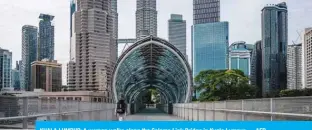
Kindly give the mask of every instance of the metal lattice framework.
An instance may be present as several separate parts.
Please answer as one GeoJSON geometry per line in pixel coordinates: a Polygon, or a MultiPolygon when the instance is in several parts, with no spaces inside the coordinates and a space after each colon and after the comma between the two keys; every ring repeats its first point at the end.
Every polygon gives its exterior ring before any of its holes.
{"type": "Polygon", "coordinates": [[[144,93],[150,88],[155,88],[158,90],[165,101],[175,103],[189,102],[191,97],[192,79],[191,70],[188,63],[182,53],[176,48],[171,44],[165,40],[155,37],[150,36],[138,41],[127,49],[119,58],[113,72],[113,78],[112,82],[115,99],[117,102],[120,94],[124,94],[126,98],[127,102],[134,102],[144,93]]]}

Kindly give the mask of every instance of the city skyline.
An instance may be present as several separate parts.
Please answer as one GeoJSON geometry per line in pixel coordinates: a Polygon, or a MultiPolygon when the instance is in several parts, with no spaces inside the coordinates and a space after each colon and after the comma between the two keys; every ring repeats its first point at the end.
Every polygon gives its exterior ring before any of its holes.
{"type": "MultiPolygon", "coordinates": [[[[54,0],[53,2],[48,0],[33,0],[25,2],[20,0],[16,0],[12,1],[4,2],[0,4],[3,8],[0,11],[5,13],[0,13],[4,18],[3,22],[0,25],[0,34],[9,36],[0,40],[0,46],[13,52],[13,61],[20,60],[21,58],[21,37],[20,32],[22,26],[28,24],[38,26],[38,21],[37,16],[41,13],[47,13],[55,16],[55,59],[59,61],[63,64],[63,79],[66,79],[66,64],[69,60],[69,50],[70,44],[69,39],[69,19],[70,7],[69,9],[70,2],[68,1],[54,0]],[[45,6],[37,6],[37,4],[43,5],[45,6]]],[[[261,39],[261,9],[267,4],[274,4],[280,2],[279,0],[267,0],[257,1],[237,0],[234,5],[233,2],[229,0],[221,0],[221,21],[229,21],[230,33],[229,43],[244,40],[248,44],[254,44],[256,41],[261,39]],[[245,18],[237,17],[241,13],[246,13],[245,18]],[[248,26],[248,30],[242,30],[243,26],[248,26]],[[238,7],[246,7],[242,9],[238,9],[238,7]]],[[[187,23],[187,53],[189,57],[191,56],[190,51],[191,51],[190,44],[190,27],[193,23],[192,18],[192,0],[189,0],[181,2],[176,0],[169,1],[161,0],[157,0],[157,11],[159,11],[158,18],[158,36],[167,39],[167,25],[166,23],[169,18],[171,13],[176,13],[184,15],[187,23]],[[177,8],[172,9],[170,5],[176,4],[177,8]]],[[[308,15],[312,10],[307,7],[312,6],[312,2],[305,0],[305,2],[297,3],[293,0],[288,0],[287,4],[289,7],[289,36],[288,44],[290,44],[292,40],[296,40],[297,36],[297,30],[302,30],[307,27],[312,26],[308,24],[311,18],[303,17],[304,15],[308,15]]],[[[128,1],[118,1],[119,27],[119,38],[135,38],[135,22],[136,0],[130,0],[128,1]]],[[[190,62],[192,58],[188,58],[190,62]]]]}

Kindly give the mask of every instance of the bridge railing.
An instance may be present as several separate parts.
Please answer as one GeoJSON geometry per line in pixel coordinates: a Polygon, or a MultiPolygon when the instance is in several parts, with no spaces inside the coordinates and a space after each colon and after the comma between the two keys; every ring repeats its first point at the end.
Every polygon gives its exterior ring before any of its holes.
{"type": "Polygon", "coordinates": [[[0,128],[15,128],[15,127],[24,129],[33,127],[36,120],[114,120],[117,118],[114,114],[116,104],[111,104],[100,102],[87,102],[71,100],[51,100],[36,98],[28,98],[6,97],[0,97],[0,128]]]}
{"type": "Polygon", "coordinates": [[[200,102],[180,104],[173,104],[173,115],[175,115],[186,120],[200,121],[201,120],[269,120],[273,121],[274,120],[312,120],[312,96],[308,97],[298,97],[276,98],[257,99],[237,100],[228,101],[208,102],[200,102]]]}

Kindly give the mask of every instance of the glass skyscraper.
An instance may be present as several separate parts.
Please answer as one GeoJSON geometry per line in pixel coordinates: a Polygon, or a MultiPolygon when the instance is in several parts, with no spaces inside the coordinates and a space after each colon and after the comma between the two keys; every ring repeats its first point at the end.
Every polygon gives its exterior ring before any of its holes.
{"type": "Polygon", "coordinates": [[[229,26],[228,22],[217,22],[215,23],[197,24],[193,25],[192,31],[193,53],[193,76],[195,77],[201,71],[212,69],[213,70],[227,69],[228,67],[228,46],[229,34],[228,30],[229,26]]]}
{"type": "Polygon", "coordinates": [[[12,69],[12,81],[11,79],[12,84],[12,88],[14,88],[14,90],[20,90],[20,71],[19,67],[20,69],[19,64],[20,66],[19,61],[16,61],[16,68],[14,69],[12,69]]]}
{"type": "Polygon", "coordinates": [[[0,48],[0,91],[4,88],[10,88],[11,86],[11,76],[12,60],[12,53],[10,51],[0,48]]]}
{"type": "Polygon", "coordinates": [[[21,72],[20,78],[21,80],[21,89],[30,91],[31,79],[31,75],[30,77],[31,71],[31,63],[34,61],[36,61],[37,49],[37,31],[38,31],[37,27],[29,25],[24,25],[22,28],[22,61],[20,66],[21,72]]]}
{"type": "Polygon", "coordinates": [[[193,18],[194,24],[211,23],[215,22],[219,22],[220,20],[220,0],[193,0],[193,18]]]}
{"type": "Polygon", "coordinates": [[[38,55],[37,57],[39,61],[40,61],[45,58],[50,60],[54,60],[54,25],[52,25],[52,22],[54,18],[54,16],[46,14],[40,14],[39,19],[40,19],[39,26],[38,49],[38,55]]]}
{"type": "Polygon", "coordinates": [[[187,58],[186,53],[186,22],[187,21],[183,20],[183,16],[178,14],[171,14],[171,19],[168,20],[168,38],[169,42],[175,46],[184,56],[185,57],[187,58]]]}
{"type": "Polygon", "coordinates": [[[287,6],[285,2],[283,2],[278,4],[265,6],[262,10],[262,47],[263,45],[262,56],[263,84],[262,95],[266,97],[269,96],[275,96],[279,94],[280,90],[286,89],[287,85],[286,64],[287,53],[288,31],[288,15],[287,6]]]}
{"type": "Polygon", "coordinates": [[[244,72],[245,76],[249,77],[250,75],[250,66],[251,56],[251,52],[252,51],[248,50],[246,43],[242,41],[240,41],[232,44],[229,49],[229,69],[236,69],[240,70],[244,72]]]}
{"type": "Polygon", "coordinates": [[[251,67],[251,73],[250,78],[251,84],[257,86],[258,90],[259,90],[257,96],[261,96],[262,94],[262,48],[261,41],[257,41],[254,46],[253,50],[252,50],[251,67]]]}

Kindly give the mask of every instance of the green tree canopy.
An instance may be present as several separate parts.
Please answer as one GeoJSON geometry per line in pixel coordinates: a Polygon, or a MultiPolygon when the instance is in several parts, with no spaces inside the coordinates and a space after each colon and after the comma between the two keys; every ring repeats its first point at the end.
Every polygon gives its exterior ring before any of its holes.
{"type": "Polygon", "coordinates": [[[252,86],[248,83],[250,81],[249,80],[244,74],[241,70],[207,70],[199,73],[195,78],[195,85],[197,90],[201,92],[199,99],[199,101],[209,101],[228,100],[245,99],[250,98],[254,98],[256,95],[256,87],[252,86]]]}

